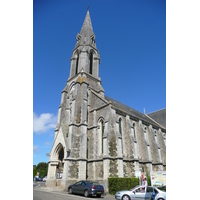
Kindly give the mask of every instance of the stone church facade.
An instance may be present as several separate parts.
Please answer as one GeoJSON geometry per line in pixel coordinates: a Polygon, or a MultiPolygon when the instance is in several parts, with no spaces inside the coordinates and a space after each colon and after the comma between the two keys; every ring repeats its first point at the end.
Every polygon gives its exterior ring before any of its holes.
{"type": "Polygon", "coordinates": [[[96,180],[100,183],[107,183],[108,177],[134,177],[136,171],[146,171],[146,172],[166,170],[166,130],[165,125],[166,113],[166,109],[161,110],[150,115],[143,114],[105,95],[99,75],[99,68],[100,56],[97,48],[89,12],[88,10],[80,32],[76,37],[77,42],[72,53],[70,75],[66,84],[62,92],[61,101],[59,108],[57,125],[55,129],[55,137],[50,154],[46,186],[61,186],[65,191],[68,185],[82,179],[96,180]],[[161,114],[162,112],[162,124],[159,121],[161,114]]]}

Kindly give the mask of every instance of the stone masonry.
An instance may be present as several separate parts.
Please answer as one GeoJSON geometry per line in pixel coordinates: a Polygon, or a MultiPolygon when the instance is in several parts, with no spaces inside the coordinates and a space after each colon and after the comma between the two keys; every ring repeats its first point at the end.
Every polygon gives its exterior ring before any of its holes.
{"type": "Polygon", "coordinates": [[[93,31],[90,15],[88,10],[82,27],[80,33],[77,34],[75,47],[72,53],[70,75],[62,92],[61,103],[59,107],[57,125],[55,129],[55,137],[50,154],[46,186],[60,186],[63,190],[67,190],[68,185],[82,179],[94,180],[100,183],[107,183],[108,177],[135,177],[135,171],[145,170],[147,172],[155,171],[166,170],[166,129],[150,117],[135,110],[105,95],[99,75],[99,66],[100,56],[96,46],[95,35],[93,31]]]}

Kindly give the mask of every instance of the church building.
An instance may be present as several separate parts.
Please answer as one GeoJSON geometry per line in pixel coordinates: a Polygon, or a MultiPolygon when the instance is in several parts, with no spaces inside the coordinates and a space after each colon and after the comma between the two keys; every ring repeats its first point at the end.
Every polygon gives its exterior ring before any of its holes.
{"type": "Polygon", "coordinates": [[[46,186],[50,187],[55,186],[60,186],[64,191],[71,184],[79,180],[87,179],[107,184],[109,177],[134,177],[137,172],[166,171],[166,109],[162,109],[158,111],[148,114],[144,114],[105,95],[99,75],[99,70],[100,56],[96,44],[95,35],[93,31],[90,15],[88,9],[81,31],[77,34],[75,47],[72,52],[70,74],[61,96],[61,101],[58,112],[58,117],[54,140],[49,156],[48,172],[47,177],[46,186]]]}

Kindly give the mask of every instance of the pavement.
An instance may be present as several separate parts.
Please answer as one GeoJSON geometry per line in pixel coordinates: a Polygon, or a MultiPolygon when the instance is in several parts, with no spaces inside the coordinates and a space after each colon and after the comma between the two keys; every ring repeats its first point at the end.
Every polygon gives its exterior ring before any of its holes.
{"type": "Polygon", "coordinates": [[[47,187],[45,186],[45,182],[33,182],[33,186],[35,190],[36,189],[42,191],[64,191],[59,187],[47,187]]]}
{"type": "MultiPolygon", "coordinates": [[[[45,186],[45,182],[34,182],[33,180],[33,189],[38,191],[51,192],[67,193],[67,192],[62,190],[59,186],[55,187],[47,187],[45,186]]],[[[107,193],[106,194],[104,197],[103,195],[104,199],[109,199],[107,200],[114,199],[115,199],[114,195],[111,195],[107,193]]]]}

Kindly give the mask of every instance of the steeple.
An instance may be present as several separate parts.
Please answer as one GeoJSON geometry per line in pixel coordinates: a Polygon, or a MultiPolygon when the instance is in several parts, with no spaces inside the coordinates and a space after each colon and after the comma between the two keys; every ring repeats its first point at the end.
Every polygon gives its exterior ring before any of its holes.
{"type": "Polygon", "coordinates": [[[89,6],[81,29],[80,33],[77,34],[76,39],[77,41],[71,57],[71,63],[70,78],[71,78],[77,75],[81,72],[83,72],[92,76],[98,80],[99,82],[99,60],[100,62],[99,52],[97,49],[95,39],[95,35],[93,31],[92,24],[89,11],[89,6]]]}
{"type": "Polygon", "coordinates": [[[77,40],[77,42],[75,48],[80,45],[91,45],[96,49],[95,39],[95,35],[93,31],[92,24],[89,11],[89,7],[87,10],[86,16],[81,29],[80,34],[78,33],[76,38],[77,40]]]}
{"type": "Polygon", "coordinates": [[[81,30],[80,34],[83,36],[83,35],[87,35],[88,36],[93,34],[93,30],[90,16],[89,11],[88,9],[87,12],[87,13],[83,24],[81,30]]]}

